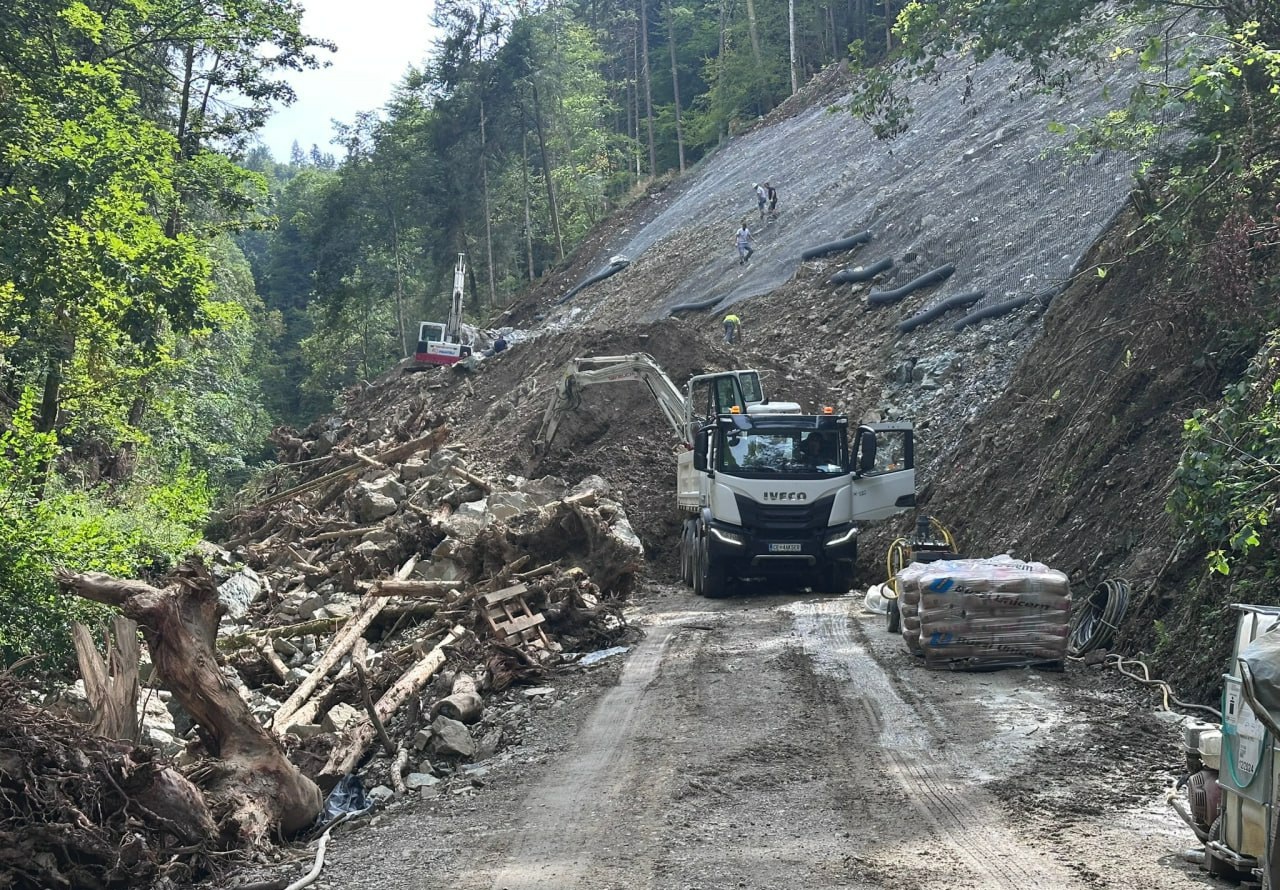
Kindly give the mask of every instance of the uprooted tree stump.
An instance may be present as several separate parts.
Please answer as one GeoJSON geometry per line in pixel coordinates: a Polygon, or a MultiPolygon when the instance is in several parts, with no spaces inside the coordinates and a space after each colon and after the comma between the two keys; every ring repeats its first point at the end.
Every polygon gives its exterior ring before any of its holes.
{"type": "Polygon", "coordinates": [[[85,598],[114,606],[141,625],[157,673],[198,725],[206,748],[216,761],[201,765],[200,783],[227,839],[248,846],[265,846],[277,834],[291,835],[313,824],[323,805],[320,789],[289,761],[275,736],[262,726],[220,670],[215,655],[216,630],[220,614],[215,582],[200,565],[183,566],[165,589],[102,574],[59,572],[58,579],[63,588],[85,598]]]}

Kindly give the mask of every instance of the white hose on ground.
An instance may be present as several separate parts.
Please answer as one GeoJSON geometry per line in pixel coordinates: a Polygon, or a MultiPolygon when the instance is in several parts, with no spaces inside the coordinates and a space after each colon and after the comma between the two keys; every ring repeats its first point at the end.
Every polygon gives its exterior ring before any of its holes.
{"type": "Polygon", "coordinates": [[[347,820],[352,815],[348,813],[343,813],[331,822],[319,839],[315,860],[311,870],[305,875],[286,887],[285,890],[301,890],[315,881],[322,871],[327,844],[332,830],[347,820]]]}
{"type": "Polygon", "coordinates": [[[1185,809],[1177,798],[1177,789],[1169,789],[1166,793],[1166,801],[1192,830],[1200,841],[1208,843],[1209,837],[1208,833],[1200,828],[1185,809]]]}

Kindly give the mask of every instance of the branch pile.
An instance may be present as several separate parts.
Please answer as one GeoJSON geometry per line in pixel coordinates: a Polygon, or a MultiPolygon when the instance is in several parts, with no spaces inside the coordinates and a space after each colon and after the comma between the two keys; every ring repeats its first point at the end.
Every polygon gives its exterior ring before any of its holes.
{"type": "Polygon", "coordinates": [[[160,762],[151,748],[139,748],[87,734],[83,725],[30,705],[12,675],[0,672],[0,886],[40,888],[118,888],[148,886],[163,878],[182,885],[203,867],[204,853],[212,849],[217,830],[199,792],[178,772],[160,762]]]}

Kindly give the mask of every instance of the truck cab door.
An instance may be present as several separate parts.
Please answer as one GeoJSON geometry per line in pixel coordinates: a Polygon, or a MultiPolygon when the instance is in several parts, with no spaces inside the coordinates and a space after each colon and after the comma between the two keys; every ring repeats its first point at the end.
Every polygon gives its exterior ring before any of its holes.
{"type": "Polygon", "coordinates": [[[899,422],[864,425],[858,428],[853,451],[852,520],[863,521],[883,519],[915,506],[915,481],[913,427],[910,423],[899,422]]]}

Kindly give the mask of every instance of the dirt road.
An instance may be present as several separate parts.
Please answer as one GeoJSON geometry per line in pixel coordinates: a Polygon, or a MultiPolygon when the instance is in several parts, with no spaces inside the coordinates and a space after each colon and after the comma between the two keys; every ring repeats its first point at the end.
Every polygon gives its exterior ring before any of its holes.
{"type": "Polygon", "coordinates": [[[677,587],[641,590],[632,619],[645,633],[629,652],[556,679],[553,693],[530,696],[520,741],[472,773],[424,790],[422,799],[397,802],[366,824],[340,828],[318,885],[331,888],[455,888],[459,890],[726,890],[730,888],[1187,888],[1211,883],[1177,855],[1195,840],[1163,802],[1162,789],[1180,763],[1176,724],[1154,715],[1154,698],[1117,675],[1072,664],[1064,675],[1018,670],[979,674],[926,672],[854,597],[756,596],[720,601],[699,600],[677,587]]]}

